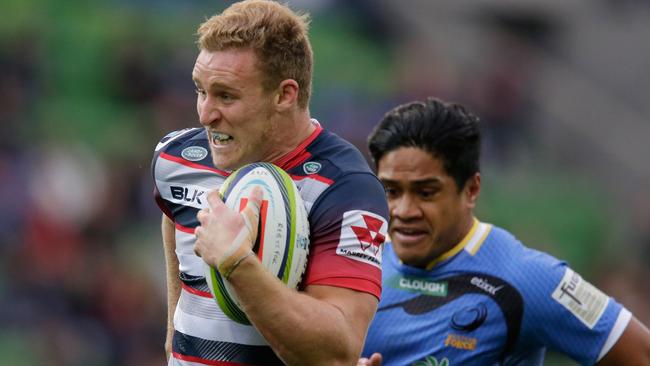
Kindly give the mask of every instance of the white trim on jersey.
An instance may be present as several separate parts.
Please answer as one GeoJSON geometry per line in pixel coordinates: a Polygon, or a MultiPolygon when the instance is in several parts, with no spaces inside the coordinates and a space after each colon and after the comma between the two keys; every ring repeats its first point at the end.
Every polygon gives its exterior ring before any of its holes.
{"type": "Polygon", "coordinates": [[[475,253],[475,247],[483,242],[486,236],[486,231],[490,230],[492,225],[480,222],[479,222],[475,232],[472,237],[466,245],[464,249],[469,252],[473,254],[475,253]]]}
{"type": "Polygon", "coordinates": [[[186,129],[177,131],[177,133],[176,134],[170,133],[174,135],[170,137],[167,140],[163,142],[159,142],[156,146],[154,151],[158,151],[171,142],[184,135],[192,131],[196,130],[196,128],[188,128],[186,129]]]}
{"type": "Polygon", "coordinates": [[[260,334],[253,326],[240,324],[232,321],[223,313],[214,299],[195,295],[182,289],[179,301],[174,317],[174,326],[176,331],[192,336],[212,341],[218,341],[257,346],[268,344],[260,334]]]}
{"type": "Polygon", "coordinates": [[[204,268],[204,261],[194,253],[194,248],[196,239],[195,235],[178,230],[176,230],[176,247],[175,251],[179,261],[179,271],[190,275],[203,277],[205,275],[204,268]]]}
{"type": "Polygon", "coordinates": [[[613,327],[612,328],[608,337],[602,348],[598,357],[596,361],[600,361],[610,350],[618,340],[626,328],[630,321],[632,316],[631,312],[624,308],[622,308],[613,327]]]}

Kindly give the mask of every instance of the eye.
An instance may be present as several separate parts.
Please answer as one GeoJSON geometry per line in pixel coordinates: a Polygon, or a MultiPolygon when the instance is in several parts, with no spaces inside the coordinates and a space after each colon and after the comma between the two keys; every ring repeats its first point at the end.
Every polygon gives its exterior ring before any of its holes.
{"type": "Polygon", "coordinates": [[[196,89],[195,87],[195,91],[197,95],[203,98],[205,98],[206,95],[206,91],[202,89],[197,87],[196,89]]]}
{"type": "Polygon", "coordinates": [[[385,190],[385,194],[388,199],[397,198],[399,193],[397,189],[390,187],[385,187],[384,190],[385,190]]]}
{"type": "Polygon", "coordinates": [[[220,93],[219,96],[219,98],[223,101],[227,103],[230,102],[234,101],[234,96],[228,93],[220,93]]]}
{"type": "Polygon", "coordinates": [[[431,199],[434,197],[437,192],[437,190],[433,189],[420,189],[418,192],[418,194],[421,198],[426,200],[431,199]]]}

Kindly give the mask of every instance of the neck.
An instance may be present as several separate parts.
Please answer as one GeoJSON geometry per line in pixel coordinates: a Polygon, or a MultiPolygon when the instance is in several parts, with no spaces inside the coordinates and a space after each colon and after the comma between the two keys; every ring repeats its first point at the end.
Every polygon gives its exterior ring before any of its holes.
{"type": "Polygon", "coordinates": [[[295,114],[291,118],[285,119],[276,125],[277,129],[273,143],[275,146],[280,148],[274,149],[273,153],[265,159],[268,161],[275,161],[293,150],[312,134],[316,128],[315,124],[311,122],[310,113],[306,110],[295,114]]]}
{"type": "Polygon", "coordinates": [[[462,243],[474,226],[474,218],[473,213],[471,213],[460,220],[456,233],[438,250],[433,253],[425,262],[421,263],[420,267],[429,270],[442,261],[456,254],[467,243],[462,243]]]}

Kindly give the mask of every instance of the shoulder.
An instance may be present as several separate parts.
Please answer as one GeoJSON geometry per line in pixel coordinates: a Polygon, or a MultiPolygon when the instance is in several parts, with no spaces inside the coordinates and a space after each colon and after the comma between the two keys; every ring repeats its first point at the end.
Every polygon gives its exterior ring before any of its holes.
{"type": "Polygon", "coordinates": [[[383,187],[358,149],[350,143],[327,130],[323,130],[304,150],[304,157],[287,171],[293,178],[300,190],[309,212],[314,207],[320,207],[319,211],[328,211],[335,207],[339,209],[347,207],[366,207],[374,211],[378,210],[380,215],[385,216],[386,205],[383,187]]]}
{"type": "Polygon", "coordinates": [[[205,130],[201,128],[186,128],[180,130],[172,131],[161,138],[154,149],[155,153],[175,153],[179,146],[182,146],[190,141],[204,141],[207,146],[207,138],[205,134],[205,130]]]}
{"type": "Polygon", "coordinates": [[[491,274],[495,275],[510,283],[525,297],[531,294],[528,292],[538,293],[542,288],[549,290],[559,283],[567,267],[565,262],[558,259],[549,254],[526,246],[511,233],[497,226],[493,226],[481,247],[476,251],[475,256],[479,266],[490,269],[491,274]]]}
{"type": "Polygon", "coordinates": [[[338,175],[352,173],[366,173],[373,174],[366,160],[359,150],[352,144],[344,139],[329,131],[323,130],[316,140],[309,146],[307,150],[315,161],[319,161],[323,164],[323,169],[332,175],[338,175]]]}

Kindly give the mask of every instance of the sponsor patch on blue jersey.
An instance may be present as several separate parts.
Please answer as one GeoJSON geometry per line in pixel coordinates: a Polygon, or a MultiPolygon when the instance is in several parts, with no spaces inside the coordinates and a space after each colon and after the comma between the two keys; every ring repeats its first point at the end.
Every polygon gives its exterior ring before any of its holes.
{"type": "Polygon", "coordinates": [[[556,289],[552,294],[552,298],[562,305],[574,315],[591,330],[603,314],[610,298],[588,282],[583,280],[579,274],[567,267],[565,274],[556,289]]]}

